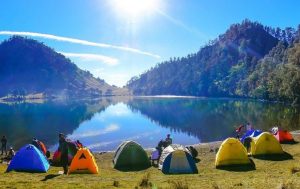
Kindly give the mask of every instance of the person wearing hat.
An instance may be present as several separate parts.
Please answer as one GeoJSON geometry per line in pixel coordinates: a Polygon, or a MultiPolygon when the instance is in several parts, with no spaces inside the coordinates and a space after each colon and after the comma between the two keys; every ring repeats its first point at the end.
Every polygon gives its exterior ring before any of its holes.
{"type": "Polygon", "coordinates": [[[68,172],[68,145],[64,134],[60,133],[59,136],[59,150],[61,154],[61,159],[60,157],[61,165],[62,165],[64,170],[64,174],[67,174],[68,172]]]}

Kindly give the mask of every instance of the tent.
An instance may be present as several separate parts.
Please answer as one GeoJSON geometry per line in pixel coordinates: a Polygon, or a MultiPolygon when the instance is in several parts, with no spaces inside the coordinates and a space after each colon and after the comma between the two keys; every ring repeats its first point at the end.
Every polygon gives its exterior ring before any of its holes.
{"type": "Polygon", "coordinates": [[[133,141],[124,141],[118,148],[115,154],[113,161],[114,167],[115,169],[124,170],[140,170],[148,168],[151,164],[146,152],[145,151],[140,145],[133,141]]]}
{"type": "Polygon", "coordinates": [[[233,138],[229,138],[222,142],[222,143],[216,155],[215,165],[217,168],[220,167],[225,166],[240,165],[249,164],[251,163],[249,158],[248,158],[246,149],[243,145],[238,139],[233,138]]]}
{"type": "MultiPolygon", "coordinates": [[[[68,141],[67,140],[68,146],[68,160],[69,164],[70,164],[73,158],[77,152],[77,148],[80,148],[78,147],[76,142],[68,141]]],[[[54,164],[59,165],[60,163],[61,153],[58,148],[54,153],[53,156],[52,160],[54,164]]]]}
{"type": "Polygon", "coordinates": [[[280,144],[276,138],[275,137],[275,136],[270,133],[266,132],[263,132],[263,133],[256,137],[252,138],[251,145],[251,154],[255,156],[256,155],[260,155],[277,154],[283,154],[284,152],[280,144]]]}
{"type": "Polygon", "coordinates": [[[86,148],[80,148],[77,152],[72,161],[70,166],[68,174],[75,173],[85,173],[98,174],[98,167],[95,161],[94,157],[90,151],[86,148]]]}
{"type": "Polygon", "coordinates": [[[243,136],[242,135],[241,142],[244,143],[244,140],[248,137],[255,137],[261,134],[263,132],[260,130],[251,130],[247,131],[243,136]]]}
{"type": "Polygon", "coordinates": [[[294,142],[294,140],[290,132],[289,132],[285,130],[278,130],[274,135],[279,142],[282,143],[290,143],[294,142]]]}
{"type": "Polygon", "coordinates": [[[194,160],[192,156],[188,150],[184,146],[176,144],[171,144],[163,150],[159,162],[159,169],[161,169],[164,174],[183,174],[194,173],[198,173],[198,171],[194,160]]]}
{"type": "Polygon", "coordinates": [[[28,144],[21,148],[16,154],[11,161],[6,171],[8,172],[13,170],[17,171],[32,172],[47,172],[50,166],[46,158],[34,145],[28,144]]]}

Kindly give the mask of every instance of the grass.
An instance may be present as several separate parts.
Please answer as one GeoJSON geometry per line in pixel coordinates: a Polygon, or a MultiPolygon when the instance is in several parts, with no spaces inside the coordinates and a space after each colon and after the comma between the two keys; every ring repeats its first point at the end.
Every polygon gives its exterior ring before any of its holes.
{"type": "MultiPolygon", "coordinates": [[[[294,144],[286,144],[282,145],[285,151],[292,156],[292,159],[287,159],[279,161],[274,161],[262,159],[252,159],[256,168],[255,170],[240,171],[223,169],[216,169],[214,165],[215,155],[214,149],[218,147],[219,143],[214,145],[208,144],[204,144],[197,147],[199,154],[198,158],[201,160],[197,163],[199,173],[188,175],[164,175],[159,169],[152,167],[143,171],[125,172],[119,171],[112,168],[112,163],[113,153],[95,154],[95,157],[100,170],[98,175],[79,174],[65,175],[58,175],[58,171],[62,171],[62,167],[51,167],[47,173],[27,173],[15,172],[5,173],[7,165],[0,163],[0,188],[44,188],[42,189],[52,188],[110,188],[114,189],[119,188],[135,188],[180,189],[207,188],[215,189],[232,188],[279,188],[283,189],[300,188],[300,143],[294,144]]],[[[296,138],[299,142],[300,138],[296,138]]]]}

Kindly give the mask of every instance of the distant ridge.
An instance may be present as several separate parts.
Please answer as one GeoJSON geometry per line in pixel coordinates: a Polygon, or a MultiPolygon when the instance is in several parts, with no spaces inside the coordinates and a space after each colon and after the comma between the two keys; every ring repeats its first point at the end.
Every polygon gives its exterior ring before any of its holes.
{"type": "Polygon", "coordinates": [[[210,42],[196,53],[187,55],[187,57],[177,58],[172,58],[168,61],[163,62],[159,64],[137,77],[133,77],[126,85],[132,91],[134,95],[174,95],[216,97],[235,97],[256,98],[268,100],[273,100],[286,101],[296,103],[300,102],[300,82],[300,47],[299,43],[300,27],[296,30],[290,27],[284,29],[267,27],[257,22],[252,22],[248,20],[244,20],[241,24],[234,24],[223,34],[216,39],[210,42]]]}

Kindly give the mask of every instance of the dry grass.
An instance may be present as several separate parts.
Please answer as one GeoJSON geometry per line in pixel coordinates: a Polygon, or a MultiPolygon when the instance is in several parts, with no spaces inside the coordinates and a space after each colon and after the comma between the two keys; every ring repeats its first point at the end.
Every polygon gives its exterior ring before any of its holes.
{"type": "Polygon", "coordinates": [[[249,188],[253,189],[268,188],[295,189],[300,188],[300,143],[294,144],[287,144],[283,145],[284,150],[293,156],[293,159],[281,161],[276,161],[253,159],[256,166],[256,170],[244,171],[233,171],[216,169],[214,165],[215,152],[210,152],[210,149],[214,149],[218,147],[219,143],[214,146],[210,144],[198,146],[199,156],[200,161],[197,165],[199,173],[187,175],[164,175],[159,169],[152,167],[144,171],[126,172],[118,171],[112,168],[112,161],[113,153],[94,154],[100,170],[98,175],[79,174],[69,175],[58,175],[57,173],[63,169],[59,167],[51,167],[47,173],[20,173],[16,172],[4,173],[8,165],[0,164],[0,188],[41,188],[45,189],[50,188],[102,188],[129,188],[127,189],[138,188],[176,189],[185,188],[191,189],[200,188],[216,189],[237,188],[249,188]]]}

